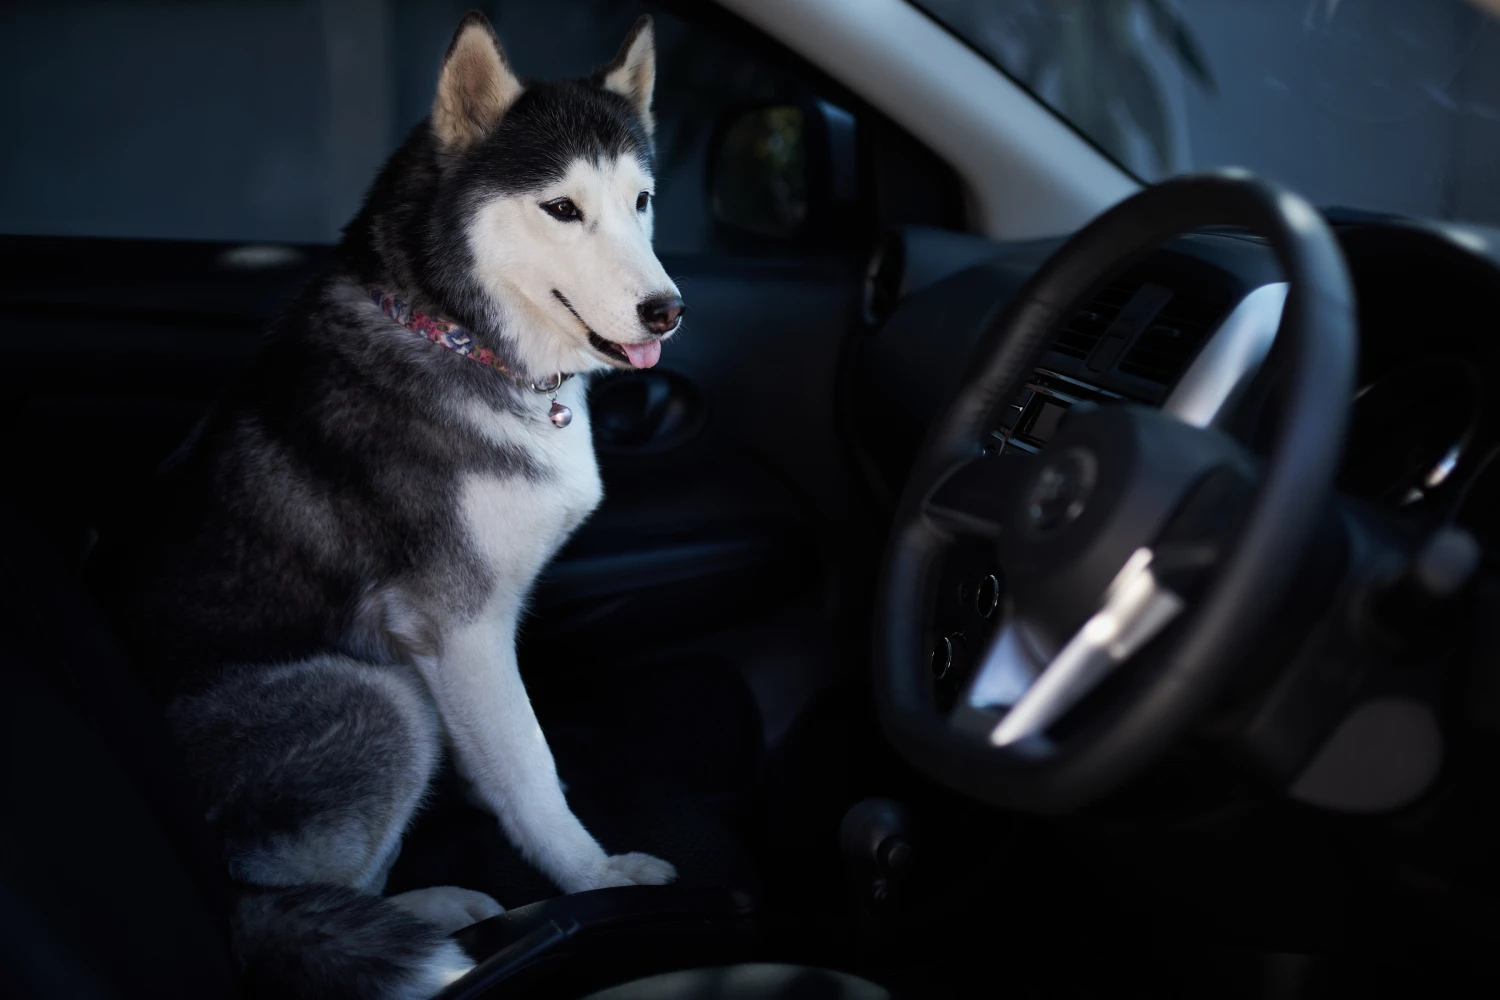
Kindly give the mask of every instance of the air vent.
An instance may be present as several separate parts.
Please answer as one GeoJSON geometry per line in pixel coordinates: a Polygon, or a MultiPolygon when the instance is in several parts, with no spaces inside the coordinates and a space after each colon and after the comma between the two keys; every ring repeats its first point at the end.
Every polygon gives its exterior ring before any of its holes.
{"type": "Polygon", "coordinates": [[[1102,339],[1107,329],[1139,289],[1139,283],[1118,282],[1105,287],[1074,315],[1052,346],[1052,351],[1081,360],[1086,360],[1102,339]]]}
{"type": "Polygon", "coordinates": [[[1196,355],[1210,334],[1223,319],[1229,304],[1227,297],[1196,290],[1191,293],[1176,292],[1145,329],[1118,366],[1120,372],[1163,385],[1172,385],[1196,355]]]}

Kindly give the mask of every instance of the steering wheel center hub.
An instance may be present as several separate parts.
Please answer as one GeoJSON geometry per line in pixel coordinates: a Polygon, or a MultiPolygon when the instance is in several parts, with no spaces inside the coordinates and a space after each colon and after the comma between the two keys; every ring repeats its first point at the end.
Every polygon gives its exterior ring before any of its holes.
{"type": "Polygon", "coordinates": [[[1095,613],[1106,591],[1136,550],[1150,547],[1198,480],[1211,469],[1236,460],[1240,451],[1233,441],[1216,432],[1186,425],[1154,409],[1111,405],[1088,411],[1067,421],[1005,512],[999,543],[1001,558],[1018,614],[1027,621],[1044,648],[1055,648],[1095,613]]]}
{"type": "Polygon", "coordinates": [[[1081,515],[1094,489],[1098,474],[1098,461],[1088,448],[1074,447],[1063,452],[1046,464],[1034,480],[1027,498],[1026,512],[1030,528],[1041,536],[1065,528],[1081,515]]]}

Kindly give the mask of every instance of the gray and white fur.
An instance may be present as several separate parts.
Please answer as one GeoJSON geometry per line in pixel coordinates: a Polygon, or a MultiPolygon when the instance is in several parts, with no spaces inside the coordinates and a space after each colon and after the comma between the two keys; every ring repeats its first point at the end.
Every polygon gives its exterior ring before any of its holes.
{"type": "Polygon", "coordinates": [[[512,73],[487,20],[473,13],[462,21],[442,65],[433,111],[384,167],[326,271],[275,324],[259,357],[156,479],[141,517],[100,548],[99,578],[137,655],[161,691],[229,872],[242,889],[234,922],[236,953],[257,996],[427,998],[474,965],[446,935],[501,910],[491,897],[451,886],[380,897],[404,832],[425,795],[445,748],[514,845],[565,892],[671,881],[674,867],[647,854],[608,855],[571,812],[516,666],[515,629],[538,572],[602,498],[584,398],[588,372],[654,364],[684,307],[652,250],[654,36],[649,18],[637,22],[613,63],[585,81],[525,84],[512,73]],[[370,287],[403,297],[418,310],[462,325],[510,367],[510,377],[428,341],[385,315],[370,299],[370,287]],[[576,419],[561,431],[548,420],[549,399],[529,384],[576,372],[558,393],[576,419]]]}

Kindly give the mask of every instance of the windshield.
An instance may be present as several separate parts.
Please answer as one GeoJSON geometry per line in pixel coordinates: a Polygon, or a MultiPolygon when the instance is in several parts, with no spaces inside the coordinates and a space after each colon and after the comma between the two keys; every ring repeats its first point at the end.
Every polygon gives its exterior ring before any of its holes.
{"type": "Polygon", "coordinates": [[[1321,205],[1488,223],[1500,222],[1500,26],[1485,9],[1493,0],[919,0],[919,6],[1037,95],[1111,157],[1145,181],[1196,169],[1235,164],[1285,183],[1321,205]]]}

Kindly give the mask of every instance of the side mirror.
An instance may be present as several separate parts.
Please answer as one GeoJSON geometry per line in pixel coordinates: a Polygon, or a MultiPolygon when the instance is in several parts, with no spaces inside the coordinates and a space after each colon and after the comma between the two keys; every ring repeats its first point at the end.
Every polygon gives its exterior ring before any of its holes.
{"type": "Polygon", "coordinates": [[[713,217],[720,222],[767,238],[792,238],[800,232],[809,215],[806,122],[800,107],[781,105],[743,111],[731,118],[719,139],[709,189],[713,217]]]}
{"type": "Polygon", "coordinates": [[[860,190],[854,116],[822,100],[733,109],[723,118],[713,141],[708,189],[712,217],[717,225],[759,241],[781,242],[796,239],[824,243],[833,238],[837,220],[855,210],[860,190]]]}

